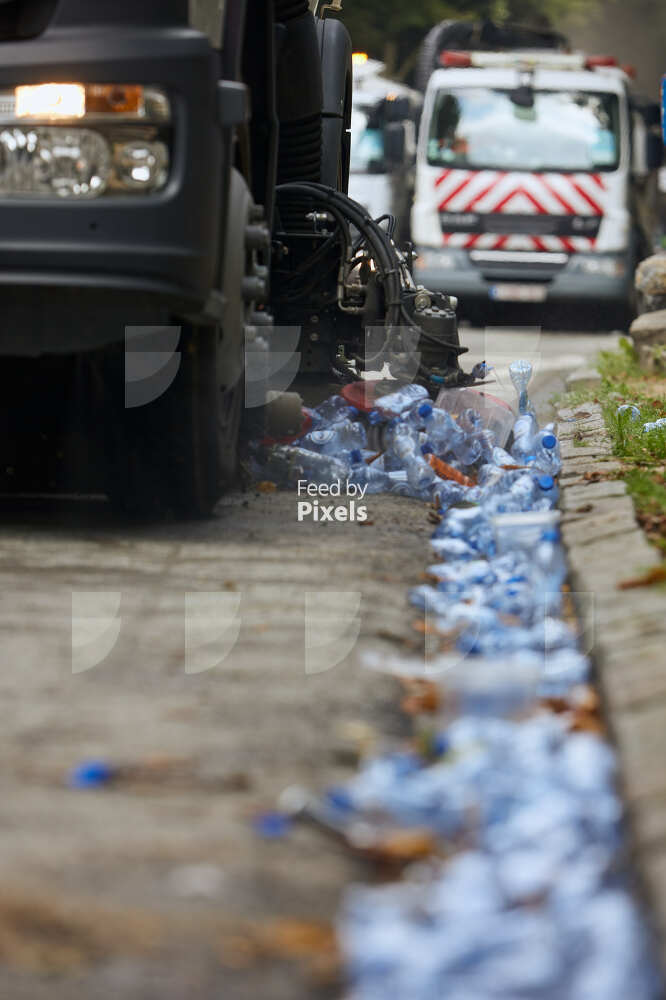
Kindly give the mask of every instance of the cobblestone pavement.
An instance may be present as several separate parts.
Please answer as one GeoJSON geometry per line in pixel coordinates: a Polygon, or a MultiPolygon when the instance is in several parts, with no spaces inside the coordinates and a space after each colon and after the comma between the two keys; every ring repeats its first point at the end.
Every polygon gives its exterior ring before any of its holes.
{"type": "MultiPolygon", "coordinates": [[[[357,668],[357,651],[415,641],[405,592],[425,568],[430,525],[423,504],[400,498],[370,498],[368,523],[297,523],[294,496],[252,492],[229,495],[211,521],[140,528],[115,521],[104,504],[70,500],[3,503],[0,525],[0,616],[3,755],[0,863],[5,874],[0,909],[0,994],[16,1000],[70,1000],[74,996],[129,1000],[292,999],[334,991],[335,965],[330,926],[342,885],[368,872],[315,829],[300,826],[286,840],[262,841],[252,833],[252,815],[274,806],[277,792],[293,783],[319,788],[347,776],[357,740],[403,732],[393,680],[357,668]],[[358,645],[340,665],[321,673],[306,673],[304,617],[306,594],[360,593],[358,645]],[[240,618],[238,642],[219,668],[186,673],[188,642],[197,644],[185,627],[185,609],[210,592],[229,596],[229,628],[240,618]],[[108,788],[86,791],[67,788],[66,776],[74,764],[99,757],[121,768],[119,780],[108,788]],[[109,654],[90,669],[72,655],[73,623],[77,634],[109,645],[109,654]]],[[[611,336],[543,334],[531,331],[463,332],[473,349],[471,363],[485,355],[492,364],[537,351],[543,360],[535,380],[535,396],[545,415],[549,394],[563,388],[565,375],[615,340],[611,336]]],[[[500,368],[498,391],[508,391],[500,368]]],[[[638,747],[631,766],[641,769],[638,747]]]]}
{"type": "Polygon", "coordinates": [[[618,590],[619,583],[641,575],[660,561],[659,553],[647,541],[635,518],[633,504],[622,481],[613,478],[621,465],[613,458],[599,404],[589,403],[558,413],[564,463],[561,481],[562,530],[570,564],[572,589],[577,592],[588,644],[594,657],[612,731],[620,754],[624,796],[628,806],[639,870],[651,902],[664,959],[666,954],[666,732],[666,598],[663,589],[651,587],[618,590]]]}

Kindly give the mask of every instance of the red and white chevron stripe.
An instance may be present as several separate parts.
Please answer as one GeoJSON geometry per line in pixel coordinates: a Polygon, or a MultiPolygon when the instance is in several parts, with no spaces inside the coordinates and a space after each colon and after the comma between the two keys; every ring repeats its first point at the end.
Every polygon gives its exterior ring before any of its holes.
{"type": "MultiPolygon", "coordinates": [[[[446,169],[439,174],[435,181],[435,196],[438,210],[455,213],[506,213],[526,215],[550,215],[603,216],[606,198],[606,187],[603,177],[597,173],[534,173],[485,170],[477,171],[446,169]]],[[[540,251],[565,251],[570,253],[592,249],[597,241],[592,237],[482,233],[443,233],[444,244],[452,247],[540,251]]]]}

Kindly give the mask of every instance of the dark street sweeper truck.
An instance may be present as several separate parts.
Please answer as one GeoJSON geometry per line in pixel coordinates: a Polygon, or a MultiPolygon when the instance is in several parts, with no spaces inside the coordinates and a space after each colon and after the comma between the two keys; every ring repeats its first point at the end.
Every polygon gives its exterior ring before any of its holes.
{"type": "Polygon", "coordinates": [[[459,346],[454,303],[443,292],[428,294],[411,280],[411,254],[393,245],[391,218],[378,225],[347,196],[351,108],[351,44],[346,29],[334,16],[340,0],[323,5],[305,0],[144,0],[5,0],[0,3],[0,266],[3,447],[1,490],[57,489],[74,469],[74,489],[106,492],[121,509],[206,514],[235,476],[241,423],[262,410],[246,374],[247,358],[264,353],[269,374],[283,354],[296,358],[302,375],[351,379],[364,369],[416,365],[412,377],[455,384],[466,380],[458,365],[459,346]],[[284,331],[297,331],[286,348],[284,331]]]}

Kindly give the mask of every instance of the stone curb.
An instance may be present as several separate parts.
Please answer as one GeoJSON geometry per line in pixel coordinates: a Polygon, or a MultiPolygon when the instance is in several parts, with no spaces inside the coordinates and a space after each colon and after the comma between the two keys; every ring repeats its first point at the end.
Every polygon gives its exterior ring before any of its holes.
{"type": "Polygon", "coordinates": [[[560,479],[563,541],[568,553],[571,586],[581,618],[586,651],[592,653],[611,728],[618,747],[624,792],[638,867],[651,904],[662,962],[666,968],[666,593],[651,586],[620,590],[620,582],[640,575],[661,561],[657,550],[650,545],[636,521],[633,504],[622,481],[612,478],[622,466],[614,458],[599,404],[587,403],[558,412],[558,435],[562,446],[563,467],[560,479]]]}

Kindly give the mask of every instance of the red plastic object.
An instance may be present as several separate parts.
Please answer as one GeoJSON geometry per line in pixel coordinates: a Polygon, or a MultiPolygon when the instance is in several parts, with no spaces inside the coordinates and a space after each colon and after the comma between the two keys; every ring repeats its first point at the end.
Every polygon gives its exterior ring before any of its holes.
{"type": "Polygon", "coordinates": [[[361,380],[343,386],[339,393],[347,403],[362,412],[369,412],[376,407],[376,399],[375,386],[374,382],[370,381],[361,380]]]}
{"type": "Polygon", "coordinates": [[[295,434],[277,438],[275,437],[265,436],[260,443],[264,446],[269,446],[279,444],[290,444],[296,441],[306,434],[311,430],[313,424],[312,417],[303,410],[303,421],[299,431],[295,434]]]}
{"type": "Polygon", "coordinates": [[[585,67],[588,69],[593,69],[596,67],[614,67],[618,65],[616,58],[612,56],[594,55],[586,58],[585,63],[585,67]]]}
{"type": "Polygon", "coordinates": [[[449,50],[444,50],[439,57],[440,64],[446,68],[467,68],[471,66],[471,56],[466,52],[461,52],[449,50]]]}

